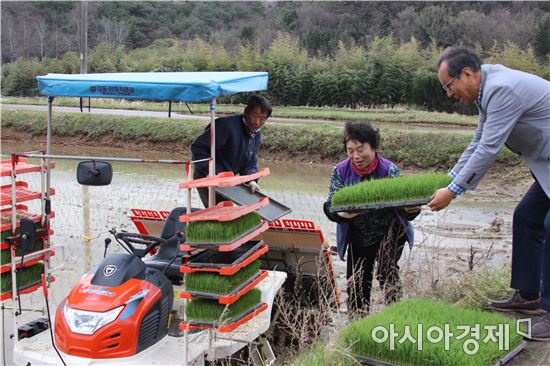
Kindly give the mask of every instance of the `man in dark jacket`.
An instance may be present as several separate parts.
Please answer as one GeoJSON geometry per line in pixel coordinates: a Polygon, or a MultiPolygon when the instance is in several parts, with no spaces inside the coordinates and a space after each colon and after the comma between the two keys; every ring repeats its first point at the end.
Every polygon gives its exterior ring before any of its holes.
{"type": "MultiPolygon", "coordinates": [[[[258,153],[261,142],[261,128],[272,113],[272,107],[268,100],[260,96],[254,95],[249,98],[243,114],[224,117],[216,119],[215,137],[216,149],[216,174],[229,170],[235,174],[246,175],[258,172],[258,153]]],[[[193,160],[207,159],[211,156],[210,124],[204,132],[193,141],[191,148],[193,160]]],[[[193,179],[205,178],[208,174],[208,162],[196,163],[193,179]]],[[[208,190],[201,187],[198,191],[201,200],[206,208],[208,205],[208,190]]],[[[252,193],[259,189],[257,182],[251,181],[249,185],[252,193]]]]}

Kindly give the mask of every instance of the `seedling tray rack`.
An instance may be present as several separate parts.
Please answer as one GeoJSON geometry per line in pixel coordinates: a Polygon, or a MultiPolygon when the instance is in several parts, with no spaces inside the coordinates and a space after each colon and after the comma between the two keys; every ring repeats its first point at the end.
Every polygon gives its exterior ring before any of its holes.
{"type": "Polygon", "coordinates": [[[230,332],[234,330],[241,325],[245,323],[267,309],[268,305],[265,303],[260,303],[250,309],[239,316],[234,318],[229,321],[223,322],[217,322],[195,321],[190,320],[186,321],[180,323],[180,330],[207,329],[213,329],[219,332],[230,332]]]}
{"type": "Polygon", "coordinates": [[[210,293],[190,291],[182,291],[180,297],[185,299],[202,298],[216,301],[220,304],[229,305],[234,303],[241,297],[247,293],[252,289],[260,282],[268,276],[268,271],[262,270],[255,274],[249,279],[245,281],[239,286],[228,294],[223,295],[210,293]]]}
{"type": "Polygon", "coordinates": [[[221,252],[227,252],[232,251],[247,242],[255,238],[256,236],[265,231],[268,230],[269,226],[268,222],[263,222],[239,236],[233,240],[229,242],[187,242],[179,246],[182,251],[191,251],[195,249],[213,249],[217,250],[221,252]]]}
{"type": "Polygon", "coordinates": [[[257,210],[258,209],[269,204],[269,199],[266,197],[255,204],[247,206],[238,206],[230,201],[223,201],[212,207],[180,216],[180,222],[214,221],[218,221],[222,222],[227,221],[231,221],[257,210]]]}
{"type": "Polygon", "coordinates": [[[232,275],[255,260],[268,251],[268,247],[261,241],[250,241],[233,251],[221,253],[217,251],[204,251],[192,258],[185,264],[181,266],[180,270],[182,273],[205,272],[216,272],[222,275],[232,275]]]}

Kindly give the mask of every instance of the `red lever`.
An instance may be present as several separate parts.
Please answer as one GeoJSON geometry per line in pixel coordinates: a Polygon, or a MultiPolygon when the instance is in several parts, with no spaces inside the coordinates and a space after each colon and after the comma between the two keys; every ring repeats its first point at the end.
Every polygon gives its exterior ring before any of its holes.
{"type": "Polygon", "coordinates": [[[44,296],[47,298],[48,296],[48,291],[46,282],[46,278],[44,274],[41,274],[41,279],[43,291],[44,296]]]}

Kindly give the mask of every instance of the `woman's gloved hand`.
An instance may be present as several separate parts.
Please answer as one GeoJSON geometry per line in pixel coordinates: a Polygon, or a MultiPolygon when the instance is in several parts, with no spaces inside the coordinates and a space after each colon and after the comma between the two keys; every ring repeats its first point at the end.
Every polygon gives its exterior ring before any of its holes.
{"type": "Polygon", "coordinates": [[[248,186],[250,190],[250,193],[254,193],[258,191],[259,193],[260,189],[260,188],[257,182],[253,181],[252,181],[248,183],[248,186]]]}

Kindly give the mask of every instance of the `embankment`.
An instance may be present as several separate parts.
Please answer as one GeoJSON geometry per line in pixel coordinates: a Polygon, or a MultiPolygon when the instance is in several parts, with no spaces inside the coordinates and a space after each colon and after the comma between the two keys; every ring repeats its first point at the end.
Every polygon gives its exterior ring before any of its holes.
{"type": "MultiPolygon", "coordinates": [[[[83,146],[87,145],[121,147],[172,152],[187,152],[193,139],[201,133],[208,124],[204,121],[180,120],[164,118],[130,117],[56,112],[53,117],[52,126],[55,143],[67,145],[83,146]]],[[[281,125],[268,122],[262,130],[263,141],[260,154],[264,159],[295,160],[305,162],[335,162],[345,156],[343,146],[341,128],[327,125],[281,125]]],[[[449,169],[456,161],[472,137],[450,133],[405,132],[381,128],[381,154],[403,166],[417,167],[422,169],[437,170],[449,169]]],[[[46,129],[47,113],[36,111],[11,111],[3,110],[1,118],[2,140],[20,140],[31,141],[45,135],[46,129]]],[[[506,148],[497,157],[497,162],[506,165],[516,165],[521,160],[506,148]]]]}

